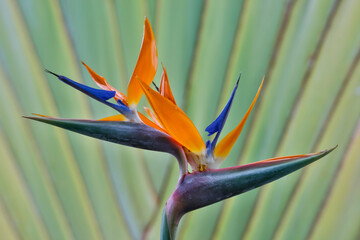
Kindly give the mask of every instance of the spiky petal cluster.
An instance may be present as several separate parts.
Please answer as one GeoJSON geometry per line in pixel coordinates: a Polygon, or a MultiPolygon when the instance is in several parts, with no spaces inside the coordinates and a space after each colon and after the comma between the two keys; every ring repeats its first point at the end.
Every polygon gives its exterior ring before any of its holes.
{"type": "Polygon", "coordinates": [[[61,119],[35,114],[39,117],[26,117],[99,139],[139,148],[170,153],[176,157],[180,168],[178,185],[168,200],[164,210],[162,230],[162,239],[168,239],[175,238],[176,228],[182,216],[188,212],[239,194],[278,179],[311,163],[331,152],[335,148],[316,153],[274,158],[260,161],[246,165],[222,169],[216,169],[228,155],[240,134],[259,95],[264,79],[262,81],[253,101],[239,124],[222,139],[218,141],[231,107],[240,80],[238,80],[228,102],[217,118],[205,130],[211,135],[216,134],[212,141],[204,142],[195,126],[187,115],[177,105],[171,90],[167,73],[164,65],[160,86],[156,91],[149,87],[155,75],[158,63],[155,39],[149,21],[145,18],[143,39],[139,57],[129,83],[126,95],[115,89],[101,76],[84,63],[92,78],[101,89],[92,88],[55,73],[48,71],[63,82],[116,110],[120,114],[96,120],[61,119]],[[145,108],[152,121],[137,111],[137,105],[144,92],[153,110],[145,108]],[[188,173],[187,167],[189,163],[195,172],[188,173]],[[112,98],[116,102],[111,102],[112,98]]]}

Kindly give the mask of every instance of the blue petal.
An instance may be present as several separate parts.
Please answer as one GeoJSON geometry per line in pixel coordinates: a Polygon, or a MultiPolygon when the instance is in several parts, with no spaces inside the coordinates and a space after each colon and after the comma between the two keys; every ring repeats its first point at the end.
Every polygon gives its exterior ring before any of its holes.
{"type": "Polygon", "coordinates": [[[213,135],[211,134],[217,133],[211,144],[206,145],[207,151],[207,155],[211,155],[215,147],[220,134],[223,128],[224,124],[226,120],[233,101],[238,85],[241,75],[242,74],[240,74],[229,100],[228,101],[226,105],[222,111],[213,123],[212,123],[204,130],[209,133],[208,136],[213,135]]]}
{"type": "Polygon", "coordinates": [[[207,148],[210,146],[211,142],[210,140],[207,140],[205,144],[206,145],[206,149],[207,148]]]}
{"type": "Polygon", "coordinates": [[[241,75],[240,75],[234,88],[229,100],[228,101],[226,105],[222,111],[216,119],[216,120],[211,123],[205,130],[206,131],[210,134],[207,135],[209,136],[217,132],[221,132],[222,129],[226,120],[230,109],[233,101],[234,96],[238,86],[239,80],[241,75]]]}
{"type": "Polygon", "coordinates": [[[82,92],[95,99],[101,101],[105,101],[110,99],[114,97],[116,93],[115,91],[111,91],[99,89],[92,88],[74,81],[64,76],[58,75],[50,71],[46,70],[47,72],[52,74],[59,78],[58,79],[67,84],[82,92]]]}
{"type": "Polygon", "coordinates": [[[130,116],[132,113],[133,115],[133,113],[128,106],[127,106],[120,100],[117,101],[118,105],[116,105],[116,107],[118,110],[119,111],[123,113],[123,115],[128,116],[130,116]]]}
{"type": "Polygon", "coordinates": [[[64,76],[59,75],[47,70],[46,71],[51,74],[52,74],[57,77],[58,77],[58,79],[67,84],[82,92],[91,97],[111,107],[119,112],[125,116],[129,118],[131,117],[133,113],[132,112],[124,103],[119,100],[118,100],[117,104],[111,103],[106,101],[114,97],[116,92],[115,91],[111,91],[99,89],[92,88],[74,81],[64,76]]]}

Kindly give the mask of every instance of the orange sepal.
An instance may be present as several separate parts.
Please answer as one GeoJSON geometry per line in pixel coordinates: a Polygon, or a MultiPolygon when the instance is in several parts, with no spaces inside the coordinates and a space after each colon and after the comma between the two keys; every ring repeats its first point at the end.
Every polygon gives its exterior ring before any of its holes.
{"type": "Polygon", "coordinates": [[[295,160],[295,159],[308,157],[322,153],[320,152],[315,152],[317,153],[303,154],[299,155],[295,155],[279,157],[272,158],[259,161],[253,163],[251,164],[256,164],[266,162],[272,162],[288,160],[295,160]]]}
{"type": "Polygon", "coordinates": [[[163,73],[162,73],[160,86],[159,91],[161,95],[168,99],[176,105],[176,103],[170,87],[170,86],[166,69],[162,64],[163,69],[163,73]]]}
{"type": "MultiPolygon", "coordinates": [[[[166,133],[166,131],[152,122],[148,119],[142,114],[139,111],[138,114],[141,120],[147,125],[158,130],[166,133]]],[[[97,121],[125,121],[126,119],[124,115],[119,114],[119,115],[110,116],[105,118],[100,119],[97,121]]],[[[46,117],[47,116],[39,115],[40,116],[46,117]]]]}
{"type": "Polygon", "coordinates": [[[117,115],[111,116],[97,120],[100,121],[125,121],[126,119],[124,115],[119,114],[117,115]]]}
{"type": "Polygon", "coordinates": [[[205,145],[198,131],[194,125],[184,112],[176,105],[172,102],[160,94],[153,90],[147,85],[139,80],[140,85],[141,85],[146,96],[150,104],[162,125],[169,134],[177,141],[191,151],[195,153],[201,153],[205,149],[205,145]]]}
{"type": "Polygon", "coordinates": [[[92,78],[99,87],[105,90],[113,91],[117,92],[116,93],[114,97],[116,101],[119,100],[120,100],[125,104],[127,104],[126,97],[123,93],[120,92],[109,84],[108,83],[105,78],[99,75],[86,64],[83,61],[82,64],[86,67],[92,78]]]}
{"type": "Polygon", "coordinates": [[[50,116],[45,115],[32,113],[32,115],[33,115],[46,118],[55,118],[50,116]]]}
{"type": "Polygon", "coordinates": [[[153,122],[159,126],[163,127],[162,126],[160,122],[157,117],[152,110],[146,107],[144,107],[144,109],[153,121],[153,122]]]}
{"type": "Polygon", "coordinates": [[[255,97],[247,111],[243,118],[237,127],[234,129],[221,140],[216,146],[214,150],[214,156],[219,158],[223,158],[223,159],[227,157],[236,141],[241,132],[250,113],[256,101],[261,90],[263,84],[264,78],[263,78],[259,88],[255,97]]]}
{"type": "Polygon", "coordinates": [[[144,81],[148,85],[151,83],[156,73],[158,62],[157,51],[154,36],[148,19],[145,17],[144,30],[142,44],[139,56],[134,70],[128,85],[127,94],[129,104],[137,104],[142,96],[143,92],[136,78],[138,77],[144,81]]]}
{"type": "Polygon", "coordinates": [[[153,128],[168,134],[164,129],[156,124],[150,120],[145,116],[139,112],[138,113],[138,114],[140,118],[143,122],[145,124],[153,128]]]}

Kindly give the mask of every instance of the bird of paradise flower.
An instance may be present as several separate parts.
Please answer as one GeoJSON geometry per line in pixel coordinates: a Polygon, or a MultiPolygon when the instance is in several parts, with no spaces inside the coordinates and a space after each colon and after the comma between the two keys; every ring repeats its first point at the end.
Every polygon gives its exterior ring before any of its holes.
{"type": "Polygon", "coordinates": [[[237,81],[229,100],[217,118],[205,130],[211,135],[216,134],[212,141],[204,142],[199,132],[189,118],[176,103],[170,87],[168,76],[164,65],[161,78],[160,87],[154,90],[149,86],[153,81],[157,70],[158,60],[155,39],[149,21],[145,18],[143,38],[139,56],[134,70],[129,82],[126,95],[117,90],[108,83],[105,78],[99,75],[87,65],[83,63],[94,81],[101,89],[92,88],[47,70],[63,82],[116,110],[119,114],[97,120],[63,119],[37,114],[37,117],[25,117],[100,139],[139,148],[170,153],[176,157],[179,165],[179,178],[177,186],[165,205],[163,216],[161,235],[163,239],[175,239],[177,226],[182,216],[188,212],[214,203],[245,192],[280,178],[309,164],[321,158],[331,152],[334,148],[315,153],[280,157],[264,160],[245,165],[218,169],[222,162],[226,159],[242,130],[256,102],[263,84],[264,78],[252,102],[240,123],[219,142],[218,141],[232,104],[239,82],[240,76],[237,81]],[[152,109],[144,107],[151,120],[137,111],[137,104],[144,93],[152,109]],[[192,167],[192,172],[188,172],[188,165],[192,167]],[[115,103],[108,101],[113,98],[115,103]]]}

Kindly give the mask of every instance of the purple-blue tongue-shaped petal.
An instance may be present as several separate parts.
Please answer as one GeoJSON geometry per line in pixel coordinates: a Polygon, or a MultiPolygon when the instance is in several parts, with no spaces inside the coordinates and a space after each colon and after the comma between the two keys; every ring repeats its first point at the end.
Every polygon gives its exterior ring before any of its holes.
{"type": "Polygon", "coordinates": [[[211,145],[208,145],[208,151],[212,152],[217,142],[219,136],[222,130],[226,120],[233,101],[238,85],[241,75],[242,74],[240,74],[229,100],[228,101],[226,105],[222,111],[219,115],[205,130],[206,131],[209,133],[208,136],[213,135],[211,134],[217,133],[211,145]]]}
{"type": "Polygon", "coordinates": [[[65,83],[80,91],[93,98],[111,107],[119,112],[124,115],[127,116],[132,113],[130,109],[124,104],[123,104],[119,99],[118,104],[111,103],[106,101],[114,97],[116,93],[115,91],[111,91],[93,88],[80,83],[74,81],[64,76],[60,75],[57,74],[48,70],[45,71],[55,76],[60,80],[65,83]]]}
{"type": "Polygon", "coordinates": [[[48,70],[44,70],[47,72],[57,77],[58,79],[67,84],[82,92],[95,99],[101,101],[106,101],[114,97],[116,93],[115,91],[111,91],[99,89],[96,89],[74,81],[64,76],[62,76],[48,70]]]}

